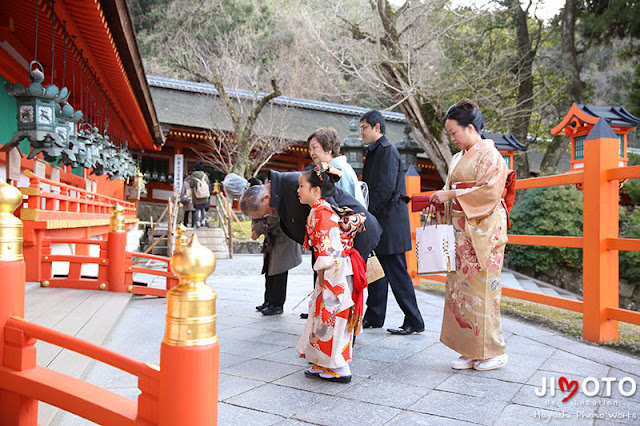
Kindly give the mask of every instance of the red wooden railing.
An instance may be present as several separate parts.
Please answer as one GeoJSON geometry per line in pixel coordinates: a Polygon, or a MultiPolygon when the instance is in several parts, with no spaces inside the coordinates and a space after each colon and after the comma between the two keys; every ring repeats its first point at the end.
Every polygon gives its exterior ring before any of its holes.
{"type": "Polygon", "coordinates": [[[0,368],[0,382],[3,390],[17,394],[23,394],[34,400],[47,402],[64,410],[72,412],[99,424],[127,425],[142,424],[158,424],[157,411],[159,387],[159,368],[145,363],[66,334],[13,317],[8,319],[5,328],[5,345],[15,348],[15,351],[26,351],[35,344],[36,339],[76,352],[107,364],[136,376],[141,393],[137,405],[135,401],[75,378],[36,365],[35,359],[29,359],[20,366],[5,365],[6,368],[0,368]]]}
{"type": "MultiPolygon", "coordinates": [[[[580,248],[583,252],[583,302],[506,287],[502,287],[502,293],[507,296],[583,313],[583,337],[589,341],[609,341],[618,339],[618,321],[640,324],[640,313],[619,308],[618,250],[640,251],[640,239],[629,239],[619,238],[618,231],[619,186],[621,180],[640,177],[640,166],[618,167],[618,138],[603,119],[594,128],[585,141],[584,170],[566,174],[518,180],[516,184],[516,190],[564,185],[575,185],[584,191],[583,236],[555,236],[509,235],[509,244],[580,248]]],[[[408,270],[415,283],[421,277],[444,282],[444,276],[421,276],[417,274],[417,264],[414,252],[407,252],[408,270]]],[[[410,196],[427,195],[433,192],[421,193],[419,177],[406,176],[407,191],[410,196]]],[[[413,230],[420,226],[420,213],[409,213],[413,230]]],[[[415,232],[412,232],[413,246],[415,252],[415,232]]]]}
{"type": "MultiPolygon", "coordinates": [[[[109,240],[74,239],[68,238],[51,238],[43,240],[42,269],[40,281],[44,287],[107,290],[119,292],[127,291],[134,294],[166,297],[167,292],[178,284],[177,274],[172,271],[170,265],[171,258],[135,252],[127,252],[123,244],[109,246],[109,240]],[[81,246],[95,245],[100,247],[100,253],[98,257],[83,255],[51,255],[51,244],[75,244],[76,247],[81,246]],[[136,284],[133,279],[133,273],[165,277],[166,281],[164,288],[157,288],[136,284]],[[166,270],[133,266],[133,258],[143,258],[166,263],[166,270]],[[52,262],[67,262],[69,266],[69,272],[67,276],[53,277],[52,272],[52,262]],[[82,265],[98,264],[98,274],[94,277],[81,274],[82,265]],[[123,267],[119,268],[115,261],[116,260],[124,260],[123,267]],[[112,269],[117,269],[114,274],[112,269]]],[[[110,232],[108,238],[113,237],[110,232]]]]}
{"type": "Polygon", "coordinates": [[[110,216],[110,210],[114,204],[118,203],[124,207],[124,216],[136,217],[136,208],[134,203],[128,202],[112,197],[88,191],[84,189],[37,176],[29,170],[23,171],[30,179],[29,187],[19,188],[26,197],[27,207],[19,207],[16,212],[22,220],[46,220],[51,219],[56,220],[73,219],[77,220],[81,216],[76,213],[104,214],[110,216]],[[50,190],[45,192],[42,188],[43,184],[50,185],[50,190]]]}
{"type": "MultiPolygon", "coordinates": [[[[27,281],[41,281],[41,276],[46,275],[46,271],[42,271],[41,259],[51,252],[45,253],[46,239],[62,237],[66,238],[85,239],[95,236],[108,234],[112,207],[117,204],[122,206],[125,222],[130,226],[138,222],[135,204],[107,196],[91,192],[81,188],[37,176],[26,169],[24,173],[29,177],[30,183],[28,187],[19,188],[25,198],[14,214],[23,221],[24,231],[24,252],[27,265],[27,281]]],[[[76,247],[76,255],[88,255],[88,245],[81,244],[76,247]]]]}
{"type": "Polygon", "coordinates": [[[132,273],[138,273],[156,276],[166,277],[166,281],[165,288],[156,288],[133,284],[132,289],[133,294],[146,295],[152,295],[162,297],[166,297],[167,292],[178,284],[177,274],[171,270],[170,263],[170,258],[135,252],[126,252],[127,257],[128,259],[135,258],[147,259],[159,261],[167,263],[167,270],[160,270],[133,266],[129,268],[132,273]]]}
{"type": "MultiPolygon", "coordinates": [[[[118,425],[211,425],[217,422],[219,347],[215,327],[215,293],[203,282],[215,269],[215,258],[212,252],[197,243],[196,237],[186,248],[182,243],[170,261],[180,275],[180,287],[167,295],[167,324],[160,354],[160,367],[148,364],[71,336],[24,320],[25,282],[26,271],[22,248],[22,223],[12,213],[23,199],[18,190],[5,183],[0,183],[0,274],[2,281],[0,288],[0,425],[37,426],[38,401],[46,402],[100,424],[118,425]],[[37,365],[35,342],[41,340],[106,363],[136,376],[141,393],[137,402],[86,382],[37,365]]],[[[111,223],[110,241],[100,241],[65,239],[64,242],[78,245],[97,244],[112,255],[99,263],[105,265],[107,280],[120,275],[123,269],[125,224],[121,206],[116,205],[111,223]],[[118,259],[114,259],[116,247],[121,247],[118,259]]],[[[80,270],[82,264],[94,262],[94,258],[80,256],[72,262],[74,270],[80,270]]],[[[121,290],[122,282],[113,284],[121,290]]],[[[52,261],[65,258],[53,256],[52,261]]]]}

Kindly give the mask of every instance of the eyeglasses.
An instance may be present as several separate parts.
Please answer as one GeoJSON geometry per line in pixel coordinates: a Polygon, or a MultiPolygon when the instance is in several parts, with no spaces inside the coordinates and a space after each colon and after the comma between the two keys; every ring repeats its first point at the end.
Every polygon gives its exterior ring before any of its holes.
{"type": "Polygon", "coordinates": [[[365,131],[367,128],[371,128],[371,126],[369,125],[361,125],[359,128],[361,132],[365,131]]]}

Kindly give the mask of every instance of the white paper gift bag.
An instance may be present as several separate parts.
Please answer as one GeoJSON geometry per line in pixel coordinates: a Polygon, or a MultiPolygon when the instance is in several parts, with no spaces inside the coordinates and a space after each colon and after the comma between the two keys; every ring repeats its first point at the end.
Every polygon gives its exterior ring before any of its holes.
{"type": "Polygon", "coordinates": [[[456,270],[456,255],[455,238],[453,225],[440,225],[436,224],[422,227],[416,229],[416,238],[417,264],[418,274],[432,274],[452,272],[456,270]]]}

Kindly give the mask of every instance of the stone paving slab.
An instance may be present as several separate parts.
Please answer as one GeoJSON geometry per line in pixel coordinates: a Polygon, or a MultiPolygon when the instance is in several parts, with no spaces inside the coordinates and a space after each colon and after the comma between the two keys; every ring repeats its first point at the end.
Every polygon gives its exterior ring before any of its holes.
{"type": "MultiPolygon", "coordinates": [[[[207,282],[217,293],[217,328],[220,345],[219,425],[226,425],[414,425],[454,425],[477,424],[515,425],[544,424],[579,425],[638,424],[640,416],[639,390],[633,397],[625,397],[616,390],[609,395],[586,396],[580,390],[566,402],[561,401],[569,393],[556,389],[555,395],[537,396],[543,379],[565,377],[580,383],[588,377],[632,377],[640,387],[640,359],[569,338],[531,323],[508,317],[503,317],[503,331],[510,360],[503,369],[485,372],[450,369],[450,362],[458,355],[438,341],[444,304],[441,296],[418,291],[417,299],[425,320],[425,333],[408,336],[391,336],[385,329],[402,323],[402,314],[390,292],[385,328],[364,330],[356,339],[352,369],[353,378],[350,384],[328,383],[302,374],[308,363],[297,354],[294,347],[305,324],[298,314],[306,311],[306,300],[293,309],[311,290],[311,271],[307,256],[289,275],[288,293],[283,315],[266,317],[254,309],[263,301],[264,277],[257,274],[263,263],[260,255],[242,255],[218,261],[217,269],[207,282]]],[[[145,362],[159,364],[159,350],[164,331],[166,300],[154,298],[134,298],[104,345],[145,362]]],[[[135,378],[96,362],[85,379],[135,400],[139,392],[135,385],[135,378]]],[[[68,425],[85,425],[89,422],[67,413],[51,424],[68,425]]]]}
{"type": "Polygon", "coordinates": [[[447,392],[436,390],[432,390],[426,396],[422,398],[413,405],[409,407],[410,410],[438,416],[442,416],[470,422],[488,425],[492,424],[497,418],[508,403],[507,401],[469,396],[454,392],[447,392]]]}

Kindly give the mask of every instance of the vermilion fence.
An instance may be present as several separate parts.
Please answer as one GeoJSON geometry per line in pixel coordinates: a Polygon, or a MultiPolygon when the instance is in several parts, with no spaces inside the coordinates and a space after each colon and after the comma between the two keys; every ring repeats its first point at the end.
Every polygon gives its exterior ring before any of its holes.
{"type": "MultiPolygon", "coordinates": [[[[128,291],[134,294],[165,297],[168,290],[176,286],[178,282],[177,274],[172,271],[169,264],[170,258],[135,252],[126,252],[124,244],[115,244],[109,245],[109,238],[114,238],[110,232],[106,240],[77,239],[67,238],[50,238],[42,240],[41,275],[39,280],[43,287],[106,290],[120,292],[128,291]],[[98,246],[100,250],[98,257],[94,256],[74,254],[51,255],[51,244],[71,244],[75,246],[98,246]],[[133,273],[166,277],[164,288],[158,288],[140,284],[133,279],[133,273]],[[133,261],[136,257],[164,263],[165,269],[150,268],[133,266],[133,261]],[[60,276],[53,276],[53,262],[59,262],[68,263],[68,274],[60,276]],[[98,272],[92,274],[82,273],[83,266],[97,264],[98,272]]],[[[120,243],[125,243],[124,238],[120,243]]]]}
{"type": "Polygon", "coordinates": [[[135,217],[136,213],[135,204],[104,195],[88,191],[84,189],[37,176],[29,170],[23,171],[30,179],[29,187],[19,189],[26,196],[27,208],[20,206],[15,212],[23,220],[59,220],[72,219],[77,220],[80,216],[76,213],[87,213],[94,214],[99,213],[110,215],[110,210],[114,204],[118,203],[124,207],[124,215],[135,217]],[[48,190],[42,189],[46,185],[48,190]]]}
{"type": "MultiPolygon", "coordinates": [[[[516,186],[517,190],[564,185],[575,185],[584,191],[583,236],[551,236],[509,235],[509,244],[578,248],[583,250],[583,302],[506,287],[501,288],[503,295],[583,313],[583,337],[589,341],[609,341],[618,339],[618,321],[640,324],[640,313],[619,308],[618,251],[640,251],[640,239],[619,238],[618,226],[620,181],[640,177],[640,166],[618,167],[619,140],[604,119],[600,119],[585,141],[584,170],[566,174],[518,180],[516,186]]],[[[419,192],[419,177],[407,176],[407,191],[410,196],[431,194],[419,192]]],[[[415,279],[419,278],[414,252],[407,254],[410,275],[415,279]]],[[[416,229],[420,223],[420,213],[410,213],[412,229],[416,229]]],[[[426,278],[444,281],[443,276],[421,276],[426,278]]],[[[415,232],[413,232],[413,246],[415,250],[415,232]]]]}
{"type": "MultiPolygon", "coordinates": [[[[215,258],[211,251],[198,244],[196,238],[187,246],[181,245],[171,260],[171,266],[180,274],[180,286],[167,294],[167,323],[160,353],[160,366],[148,364],[74,337],[24,320],[25,282],[26,271],[22,248],[23,223],[12,214],[22,201],[20,191],[5,183],[0,183],[0,297],[0,425],[37,425],[38,401],[46,402],[100,424],[117,425],[211,425],[217,423],[219,348],[215,327],[215,293],[203,282],[215,269],[215,258]],[[35,340],[42,340],[111,365],[135,376],[141,393],[136,401],[80,380],[37,365],[35,340]]],[[[108,242],[65,238],[64,242],[78,245],[97,244],[108,256],[100,258],[101,272],[114,291],[122,291],[124,281],[117,280],[125,266],[125,224],[121,206],[115,205],[108,242]]],[[[51,256],[50,261],[70,261],[76,285],[84,285],[78,277],[82,264],[94,262],[95,258],[81,256],[75,259],[51,256]]]]}
{"type": "MultiPolygon", "coordinates": [[[[14,213],[23,221],[24,231],[24,253],[27,260],[27,281],[41,281],[41,276],[47,273],[41,269],[46,244],[44,240],[52,238],[64,238],[85,239],[99,235],[106,235],[109,231],[111,209],[116,203],[121,206],[125,222],[131,226],[137,222],[135,204],[107,196],[91,192],[81,188],[39,177],[26,169],[24,173],[29,177],[30,186],[19,188],[25,198],[14,213]]],[[[75,251],[77,255],[88,256],[90,244],[78,244],[75,251]]]]}

